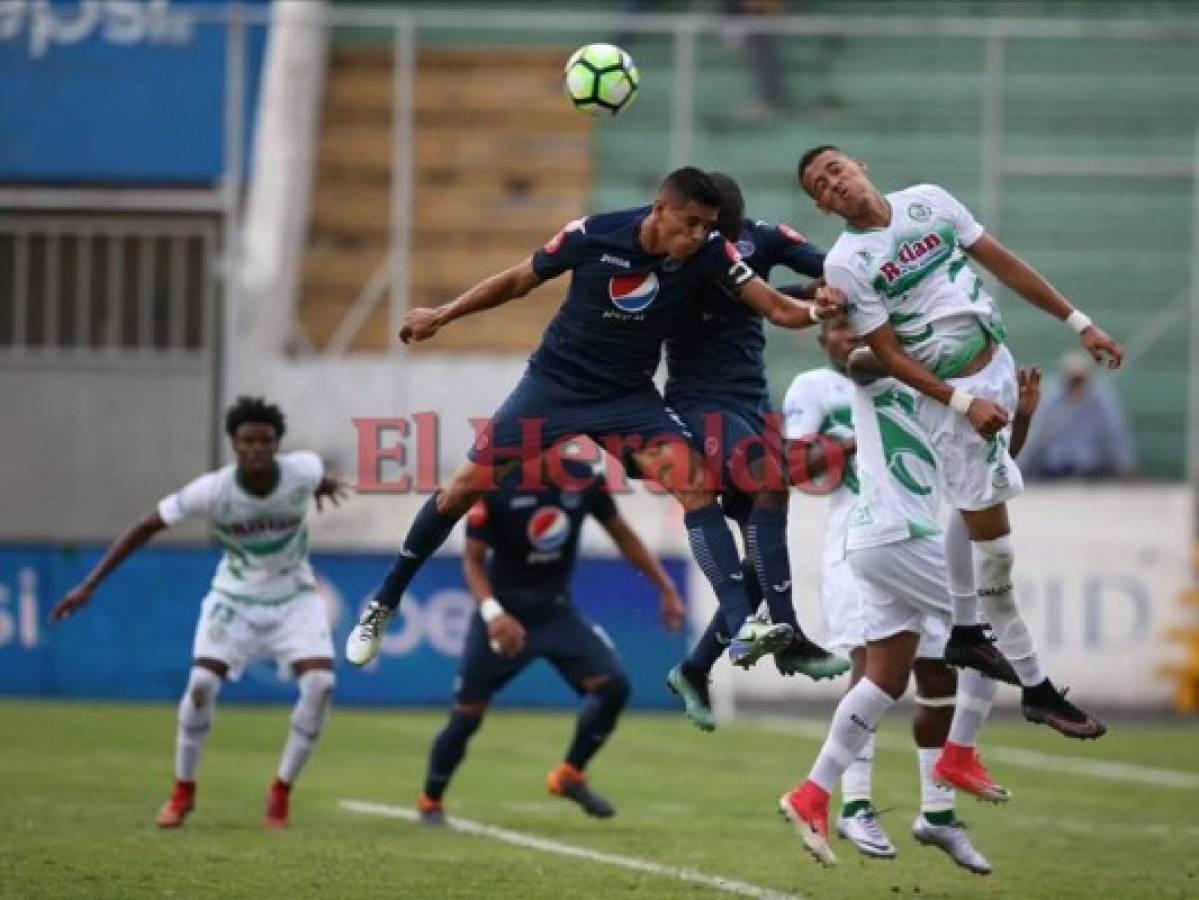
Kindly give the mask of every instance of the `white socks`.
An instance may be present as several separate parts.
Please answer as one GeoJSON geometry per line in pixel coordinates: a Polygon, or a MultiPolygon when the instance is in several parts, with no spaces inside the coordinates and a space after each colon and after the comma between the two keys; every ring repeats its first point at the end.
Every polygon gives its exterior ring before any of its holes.
{"type": "Polygon", "coordinates": [[[985,618],[990,624],[995,634],[997,647],[1010,661],[1023,686],[1028,687],[1041,683],[1046,677],[1036,653],[1032,636],[1018,609],[1013,595],[1011,574],[1014,558],[1010,534],[990,541],[979,541],[974,543],[976,554],[976,578],[979,598],[985,618]]]}
{"type": "Polygon", "coordinates": [[[975,588],[973,547],[963,517],[955,511],[950,517],[945,534],[945,547],[947,574],[947,583],[952,603],[952,624],[966,626],[980,624],[978,597],[975,588]]]}
{"type": "Polygon", "coordinates": [[[955,793],[953,789],[942,787],[936,784],[932,777],[932,769],[941,752],[941,748],[917,748],[918,765],[920,778],[921,792],[921,809],[922,813],[937,812],[942,812],[954,809],[955,793]]]}
{"type": "Polygon", "coordinates": [[[964,746],[976,746],[978,735],[990,711],[999,686],[997,682],[985,677],[973,669],[962,669],[958,671],[958,685],[954,713],[948,737],[949,741],[964,746]]]}
{"type": "Polygon", "coordinates": [[[875,746],[875,736],[870,734],[865,743],[854,757],[841,777],[841,798],[843,804],[861,800],[870,801],[872,794],[872,775],[875,746]]]}
{"type": "Polygon", "coordinates": [[[842,775],[873,735],[878,723],[895,702],[892,698],[867,678],[862,678],[855,687],[848,692],[838,705],[829,728],[828,735],[808,778],[830,794],[842,775]]]}
{"type": "Polygon", "coordinates": [[[306,762],[319,735],[329,708],[335,683],[334,672],[327,670],[316,669],[306,671],[298,677],[299,695],[291,716],[289,733],[280,762],[277,775],[280,780],[289,785],[293,784],[306,762]]]}
{"type": "Polygon", "coordinates": [[[195,781],[204,743],[210,730],[215,708],[215,701],[221,687],[222,679],[209,669],[196,666],[191,669],[187,686],[179,707],[176,750],[175,777],[182,781],[195,781]]]}

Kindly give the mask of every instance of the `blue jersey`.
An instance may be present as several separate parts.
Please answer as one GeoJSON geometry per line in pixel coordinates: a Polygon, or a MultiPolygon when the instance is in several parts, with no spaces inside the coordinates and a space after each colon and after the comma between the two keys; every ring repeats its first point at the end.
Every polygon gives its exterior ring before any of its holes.
{"type": "Polygon", "coordinates": [[[560,601],[567,594],[583,522],[589,514],[603,523],[618,514],[615,503],[605,487],[603,476],[581,460],[563,460],[562,467],[572,482],[588,485],[577,492],[551,483],[552,479],[543,477],[540,488],[526,490],[521,488],[522,471],[519,466],[506,473],[496,487],[474,506],[468,516],[467,536],[485,542],[492,550],[488,570],[491,585],[502,605],[519,618],[560,601]]]}
{"type": "Polygon", "coordinates": [[[694,255],[680,262],[642,249],[639,239],[640,228],[650,210],[649,206],[593,216],[572,222],[533,255],[533,270],[543,280],[571,270],[573,274],[567,297],[548,326],[541,344],[529,359],[532,369],[587,397],[609,397],[649,385],[659,363],[663,341],[673,332],[677,319],[691,306],[702,289],[733,291],[754,276],[731,243],[715,232],[694,255]]]}
{"type": "MultiPolygon", "coordinates": [[[[700,298],[681,320],[666,344],[668,370],[665,397],[668,404],[675,398],[700,395],[707,397],[717,394],[758,404],[766,401],[767,389],[764,354],[766,341],[762,314],[719,289],[705,288],[700,298]]],[[[758,275],[767,280],[773,267],[783,265],[798,273],[817,279],[823,275],[824,252],[788,225],[745,219],[736,246],[743,260],[758,275]]]]}

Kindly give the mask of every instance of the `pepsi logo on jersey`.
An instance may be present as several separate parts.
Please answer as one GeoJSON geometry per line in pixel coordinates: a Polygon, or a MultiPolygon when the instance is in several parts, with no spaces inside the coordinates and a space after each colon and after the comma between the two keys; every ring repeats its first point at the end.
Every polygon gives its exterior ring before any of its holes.
{"type": "Polygon", "coordinates": [[[640,313],[650,306],[658,294],[659,286],[658,278],[653,271],[611,277],[609,281],[609,295],[612,303],[624,313],[640,313]]]}
{"type": "Polygon", "coordinates": [[[528,522],[527,534],[530,545],[540,551],[550,551],[560,549],[570,535],[570,521],[565,511],[555,505],[547,505],[536,510],[528,522]]]}

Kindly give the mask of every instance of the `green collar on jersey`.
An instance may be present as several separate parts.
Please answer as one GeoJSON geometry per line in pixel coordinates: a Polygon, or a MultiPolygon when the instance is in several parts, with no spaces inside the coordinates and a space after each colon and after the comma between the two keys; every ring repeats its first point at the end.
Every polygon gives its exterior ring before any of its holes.
{"type": "Polygon", "coordinates": [[[272,475],[269,488],[265,493],[261,494],[250,490],[245,484],[241,470],[235,467],[235,479],[238,486],[242,491],[248,495],[257,499],[265,499],[271,495],[278,488],[281,478],[281,471],[277,461],[272,459],[272,475]]]}

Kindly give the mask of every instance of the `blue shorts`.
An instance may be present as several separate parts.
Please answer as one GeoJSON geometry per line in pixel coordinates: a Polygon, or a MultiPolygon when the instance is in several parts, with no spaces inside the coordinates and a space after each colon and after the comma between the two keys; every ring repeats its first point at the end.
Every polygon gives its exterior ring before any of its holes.
{"type": "Polygon", "coordinates": [[[735,474],[763,456],[767,448],[761,439],[765,434],[768,440],[777,439],[778,424],[769,418],[771,411],[768,401],[712,396],[683,395],[670,397],[668,408],[679,416],[693,436],[693,446],[703,454],[705,462],[713,473],[719,470],[722,502],[729,516],[742,522],[753,502],[739,489],[735,474]]]}
{"type": "Polygon", "coordinates": [[[653,385],[633,389],[624,395],[596,398],[580,394],[529,368],[492,418],[490,434],[479,435],[468,454],[472,461],[499,464],[510,460],[531,458],[562,439],[583,435],[590,437],[603,447],[615,446],[613,442],[639,438],[642,445],[655,438],[675,438],[691,444],[691,437],[679,417],[671,414],[653,385]]]}
{"type": "Polygon", "coordinates": [[[485,624],[477,611],[471,618],[455,689],[455,702],[462,704],[486,703],[527,666],[538,658],[545,658],[579,694],[585,693],[584,680],[596,676],[627,677],[613,645],[601,628],[583,617],[573,606],[563,606],[547,620],[526,626],[526,643],[523,651],[515,657],[500,656],[491,649],[485,624]]]}

